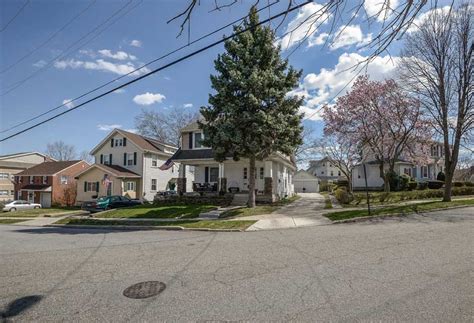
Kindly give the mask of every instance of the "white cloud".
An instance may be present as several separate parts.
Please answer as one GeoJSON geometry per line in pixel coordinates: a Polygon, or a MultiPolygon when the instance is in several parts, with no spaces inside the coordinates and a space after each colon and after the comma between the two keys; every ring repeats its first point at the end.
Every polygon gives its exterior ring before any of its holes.
{"type": "Polygon", "coordinates": [[[34,67],[41,68],[47,65],[47,62],[43,60],[40,60],[36,62],[33,65],[34,67]]]}
{"type": "Polygon", "coordinates": [[[133,133],[137,133],[139,131],[136,129],[132,128],[130,129],[125,129],[125,131],[133,133]]]}
{"type": "Polygon", "coordinates": [[[364,0],[364,8],[369,18],[376,18],[377,21],[382,22],[390,17],[393,12],[398,8],[399,0],[364,0]]]}
{"type": "Polygon", "coordinates": [[[419,15],[415,18],[410,26],[407,30],[408,34],[416,31],[420,25],[424,23],[432,14],[446,14],[450,11],[450,6],[444,6],[446,7],[432,9],[419,15]]]}
{"type": "MultiPolygon", "coordinates": [[[[319,73],[310,73],[305,76],[303,82],[298,90],[301,93],[305,93],[306,98],[305,107],[302,109],[307,115],[313,113],[323,105],[334,102],[335,97],[345,94],[351,87],[360,69],[354,69],[357,63],[364,61],[368,57],[355,53],[343,53],[339,58],[337,64],[331,69],[322,68],[319,73]]],[[[392,57],[392,60],[388,55],[383,57],[378,56],[364,67],[362,72],[367,74],[371,80],[381,80],[392,77],[399,59],[398,57],[392,57]]],[[[319,118],[318,113],[313,118],[319,118]]]]}
{"type": "Polygon", "coordinates": [[[118,60],[136,60],[136,56],[129,54],[123,51],[117,51],[115,54],[113,51],[107,49],[103,49],[98,51],[98,53],[104,57],[110,58],[118,60]]]}
{"type": "Polygon", "coordinates": [[[304,119],[307,120],[315,121],[322,120],[321,112],[321,108],[313,109],[315,108],[310,108],[306,106],[301,106],[299,110],[299,112],[304,114],[304,119]]]}
{"type": "Polygon", "coordinates": [[[146,67],[132,73],[137,67],[133,63],[129,62],[120,64],[107,61],[102,59],[98,59],[94,61],[84,61],[72,59],[68,60],[63,60],[55,62],[54,66],[59,69],[66,69],[66,68],[96,70],[114,73],[114,74],[123,75],[130,73],[133,75],[138,75],[146,73],[151,71],[146,67]]]}
{"type": "Polygon", "coordinates": [[[309,3],[300,9],[297,14],[295,18],[289,22],[285,31],[286,35],[282,38],[277,41],[281,46],[283,50],[291,47],[297,44],[301,41],[306,37],[311,36],[317,31],[317,25],[328,19],[328,15],[322,12],[323,6],[317,3],[309,3]]]}
{"type": "Polygon", "coordinates": [[[99,130],[104,131],[110,131],[116,128],[120,128],[123,126],[119,124],[98,124],[97,127],[99,130]]]}
{"type": "Polygon", "coordinates": [[[372,40],[372,34],[370,33],[365,37],[359,25],[348,25],[346,26],[341,26],[335,34],[334,39],[330,47],[333,50],[343,47],[349,46],[357,44],[360,45],[364,45],[368,43],[372,40]]]}
{"type": "Polygon", "coordinates": [[[156,103],[161,103],[166,97],[163,95],[159,93],[154,93],[146,92],[146,93],[138,95],[136,95],[133,99],[133,100],[136,104],[143,105],[150,105],[156,103]]]}
{"type": "Polygon", "coordinates": [[[62,101],[62,104],[66,106],[65,107],[68,109],[72,109],[71,108],[75,107],[75,105],[72,101],[71,103],[71,99],[66,99],[62,101]]]}
{"type": "Polygon", "coordinates": [[[130,46],[137,47],[142,47],[142,42],[139,40],[133,40],[130,42],[130,46]]]}
{"type": "Polygon", "coordinates": [[[308,39],[308,47],[312,47],[318,45],[323,45],[326,41],[329,35],[328,33],[322,33],[318,35],[314,35],[308,39]]]}
{"type": "Polygon", "coordinates": [[[185,108],[192,108],[193,106],[193,104],[191,103],[186,103],[182,106],[185,108]]]}

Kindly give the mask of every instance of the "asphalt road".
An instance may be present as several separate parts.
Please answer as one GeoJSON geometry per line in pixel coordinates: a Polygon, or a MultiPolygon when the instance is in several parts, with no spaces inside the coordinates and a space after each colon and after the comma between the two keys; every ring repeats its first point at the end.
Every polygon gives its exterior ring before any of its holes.
{"type": "Polygon", "coordinates": [[[474,305],[473,266],[474,226],[474,208],[465,208],[423,216],[348,224],[309,227],[276,231],[232,233],[142,231],[134,232],[0,226],[0,310],[7,321],[108,321],[112,322],[145,321],[204,321],[239,320],[262,321],[277,320],[314,321],[391,321],[472,322],[474,305]],[[168,287],[158,296],[140,300],[127,298],[122,295],[124,289],[135,283],[149,280],[165,282],[168,287]]]}

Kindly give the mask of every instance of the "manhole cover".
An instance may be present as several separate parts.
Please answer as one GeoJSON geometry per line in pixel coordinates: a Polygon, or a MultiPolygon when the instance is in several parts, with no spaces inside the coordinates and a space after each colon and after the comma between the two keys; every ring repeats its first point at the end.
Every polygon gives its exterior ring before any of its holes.
{"type": "Polygon", "coordinates": [[[167,287],[163,282],[155,281],[148,281],[146,282],[141,282],[130,286],[124,290],[123,295],[129,298],[137,299],[141,299],[151,297],[159,294],[167,287]]]}

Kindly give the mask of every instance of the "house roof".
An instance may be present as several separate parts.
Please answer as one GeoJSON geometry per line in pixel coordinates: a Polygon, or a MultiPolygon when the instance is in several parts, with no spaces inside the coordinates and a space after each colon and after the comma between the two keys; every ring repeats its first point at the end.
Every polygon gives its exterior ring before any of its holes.
{"type": "Polygon", "coordinates": [[[116,128],[109,133],[99,144],[92,149],[91,154],[92,155],[103,145],[110,139],[110,137],[116,133],[119,133],[127,138],[142,150],[147,151],[156,152],[164,154],[168,154],[168,152],[165,153],[161,147],[164,146],[174,149],[177,149],[176,146],[169,143],[163,142],[156,139],[151,138],[127,131],[120,129],[116,128]]]}
{"type": "Polygon", "coordinates": [[[53,175],[65,169],[78,163],[82,162],[82,160],[74,160],[72,161],[57,161],[45,162],[36,165],[21,172],[15,175],[20,176],[42,176],[53,175]]]}
{"type": "MultiPolygon", "coordinates": [[[[180,132],[188,132],[193,131],[200,130],[198,122],[199,121],[197,120],[190,123],[184,127],[180,129],[180,132]]],[[[206,122],[202,117],[198,119],[202,123],[206,123],[206,122]]]]}
{"type": "Polygon", "coordinates": [[[52,185],[44,184],[29,184],[24,186],[20,189],[25,190],[43,190],[48,188],[52,185]]]}
{"type": "Polygon", "coordinates": [[[0,160],[4,159],[8,159],[25,156],[35,154],[42,156],[49,159],[54,160],[54,159],[49,156],[46,155],[38,152],[18,152],[20,153],[16,153],[10,154],[0,155],[0,160]]]}
{"type": "Polygon", "coordinates": [[[140,178],[142,177],[138,174],[130,170],[118,165],[93,164],[85,170],[76,175],[76,178],[88,172],[94,168],[98,168],[113,175],[114,176],[120,178],[140,178]]]}

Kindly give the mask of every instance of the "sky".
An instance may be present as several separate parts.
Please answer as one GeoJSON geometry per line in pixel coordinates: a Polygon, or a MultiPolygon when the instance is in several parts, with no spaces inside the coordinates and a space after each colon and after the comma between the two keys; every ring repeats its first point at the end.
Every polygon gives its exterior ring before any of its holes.
{"type": "MultiPolygon", "coordinates": [[[[47,1],[5,0],[0,2],[0,46],[1,50],[0,69],[0,127],[2,131],[59,105],[68,103],[55,112],[62,112],[84,101],[66,103],[71,99],[126,73],[143,64],[187,43],[199,37],[246,15],[253,1],[246,0],[219,11],[211,11],[215,1],[203,1],[192,14],[190,34],[187,29],[179,37],[180,21],[166,22],[187,7],[189,0],[109,0],[47,1]],[[23,6],[21,12],[12,19],[23,6]]],[[[199,107],[207,104],[208,96],[211,91],[209,76],[214,73],[213,61],[224,48],[219,45],[156,74],[68,113],[52,121],[0,144],[0,154],[28,151],[44,151],[47,144],[59,140],[75,146],[78,152],[89,151],[115,127],[134,131],[134,118],[144,109],[165,112],[172,108],[182,108],[197,112],[199,107]]],[[[283,57],[289,57],[290,64],[303,72],[299,87],[292,92],[307,98],[301,112],[306,114],[305,126],[313,128],[315,137],[321,135],[323,126],[319,112],[322,104],[329,103],[349,89],[355,74],[351,67],[371,54],[366,45],[383,25],[381,19],[373,16],[380,0],[366,0],[366,7],[358,13],[349,25],[337,25],[336,32],[329,36],[330,22],[309,30],[311,36],[304,40],[310,25],[304,21],[324,3],[315,1],[288,15],[277,31],[283,57]],[[291,35],[285,32],[292,30],[299,26],[291,35]]],[[[385,79],[396,71],[397,56],[401,47],[397,41],[390,48],[390,54],[384,53],[367,66],[366,71],[372,79],[385,79]]],[[[231,33],[232,29],[228,28],[152,65],[148,69],[157,68],[231,33]]],[[[283,0],[260,13],[261,20],[285,9],[289,2],[283,0]]],[[[127,81],[148,71],[143,70],[121,79],[127,81]]],[[[353,13],[345,12],[342,19],[347,22],[353,13]]],[[[0,133],[1,139],[15,131],[0,133]]],[[[280,23],[279,19],[271,23],[274,28],[280,23]]],[[[260,0],[260,8],[268,2],[260,0]]]]}

